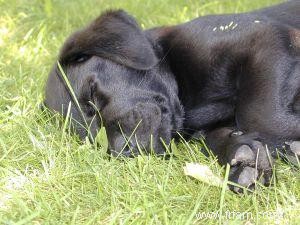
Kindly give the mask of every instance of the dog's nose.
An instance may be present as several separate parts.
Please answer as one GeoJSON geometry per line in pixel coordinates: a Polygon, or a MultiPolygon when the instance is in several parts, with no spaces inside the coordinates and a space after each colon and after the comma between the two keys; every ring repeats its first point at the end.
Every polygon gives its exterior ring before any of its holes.
{"type": "Polygon", "coordinates": [[[113,156],[116,157],[120,157],[133,158],[139,155],[140,154],[134,153],[129,149],[125,148],[127,149],[124,149],[124,150],[120,152],[112,150],[111,149],[109,153],[113,156]]]}
{"type": "Polygon", "coordinates": [[[136,148],[127,146],[123,147],[123,149],[119,151],[111,148],[108,149],[108,153],[115,157],[120,157],[133,158],[139,155],[140,155],[139,151],[136,150],[136,148]]]}
{"type": "Polygon", "coordinates": [[[134,143],[133,139],[127,140],[120,132],[117,136],[110,138],[110,143],[108,153],[115,157],[134,157],[140,154],[138,149],[136,145],[134,143]]]}

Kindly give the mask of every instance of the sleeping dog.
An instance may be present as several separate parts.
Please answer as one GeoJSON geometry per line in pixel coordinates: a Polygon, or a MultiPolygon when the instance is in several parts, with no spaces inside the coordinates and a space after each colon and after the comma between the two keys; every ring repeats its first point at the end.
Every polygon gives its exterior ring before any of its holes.
{"type": "MultiPolygon", "coordinates": [[[[86,27],[72,34],[63,45],[58,60],[59,64],[55,64],[48,78],[46,89],[45,106],[66,116],[70,101],[74,128],[82,139],[88,135],[95,137],[102,123],[106,126],[110,153],[114,156],[123,156],[130,157],[139,154],[140,145],[147,152],[151,148],[158,154],[163,154],[165,150],[162,140],[168,144],[178,131],[190,134],[201,131],[205,134],[207,143],[222,164],[231,164],[229,180],[252,189],[256,179],[267,185],[272,174],[272,158],[270,149],[286,144],[292,152],[299,155],[300,118],[300,1],[290,1],[279,5],[248,13],[204,16],[183,24],[143,30],[139,27],[135,19],[122,10],[107,11],[86,27]],[[63,69],[69,81],[69,85],[63,77],[63,69]]],[[[234,191],[242,191],[234,187],[234,191]]]]}

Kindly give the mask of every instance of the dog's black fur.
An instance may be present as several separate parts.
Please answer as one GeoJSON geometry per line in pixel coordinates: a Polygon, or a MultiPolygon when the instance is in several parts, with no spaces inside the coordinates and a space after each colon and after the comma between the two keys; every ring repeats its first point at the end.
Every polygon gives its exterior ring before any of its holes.
{"type": "MultiPolygon", "coordinates": [[[[261,182],[267,184],[271,175],[272,159],[264,145],[272,147],[280,146],[287,141],[298,141],[300,136],[300,1],[291,1],[279,5],[250,13],[206,16],[176,26],[162,27],[141,31],[134,18],[123,11],[108,11],[95,20],[87,27],[73,34],[65,43],[60,53],[59,60],[70,81],[82,109],[83,116],[76,105],[56,65],[50,74],[47,82],[45,103],[48,107],[65,115],[70,101],[73,106],[71,111],[73,119],[77,121],[76,130],[83,139],[87,135],[86,124],[92,136],[96,135],[101,123],[101,119],[92,105],[94,104],[100,112],[108,134],[110,150],[113,155],[131,156],[137,154],[137,143],[147,149],[153,148],[157,154],[165,152],[160,137],[168,143],[177,131],[192,134],[198,131],[205,132],[208,143],[222,164],[228,163],[232,165],[230,179],[243,186],[252,187],[255,180],[261,177],[261,182]],[[126,142],[124,136],[131,137],[126,142]]],[[[291,150],[297,153],[297,142],[293,142],[291,150]]]]}

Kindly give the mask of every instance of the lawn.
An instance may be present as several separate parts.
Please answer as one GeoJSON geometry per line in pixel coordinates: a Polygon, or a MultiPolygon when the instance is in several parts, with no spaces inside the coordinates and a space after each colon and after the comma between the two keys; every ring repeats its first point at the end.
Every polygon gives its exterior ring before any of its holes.
{"type": "Polygon", "coordinates": [[[204,183],[184,175],[183,168],[186,162],[198,162],[209,166],[217,176],[224,177],[225,169],[220,167],[213,156],[207,158],[198,150],[205,145],[201,139],[177,144],[176,157],[167,160],[153,156],[141,156],[134,159],[118,160],[107,156],[102,145],[97,146],[88,142],[80,143],[77,137],[71,135],[61,122],[61,118],[41,111],[39,105],[43,101],[45,80],[63,42],[71,32],[83,26],[107,8],[124,8],[137,18],[143,29],[165,24],[174,24],[207,14],[217,13],[241,12],[281,2],[277,0],[185,0],[69,0],[0,0],[0,172],[0,224],[187,224],[300,224],[300,169],[278,160],[275,165],[276,178],[270,188],[259,186],[253,194],[238,195],[204,183]]]}

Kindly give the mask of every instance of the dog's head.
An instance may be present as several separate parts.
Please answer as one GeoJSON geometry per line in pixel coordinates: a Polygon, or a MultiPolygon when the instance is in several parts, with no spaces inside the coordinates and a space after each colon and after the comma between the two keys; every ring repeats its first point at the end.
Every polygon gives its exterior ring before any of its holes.
{"type": "Polygon", "coordinates": [[[46,96],[45,103],[47,107],[66,116],[68,108],[71,101],[71,113],[75,129],[81,138],[87,137],[89,131],[92,137],[96,136],[102,122],[106,128],[112,155],[120,155],[130,156],[138,153],[137,144],[147,150],[151,147],[158,153],[164,153],[164,148],[161,139],[168,143],[172,137],[172,133],[182,126],[183,111],[179,101],[176,81],[165,63],[160,63],[152,40],[141,30],[134,19],[123,11],[111,11],[102,15],[84,29],[76,32],[66,41],[60,53],[59,60],[79,103],[79,108],[57,65],[54,66],[48,78],[46,86],[46,96]]]}

